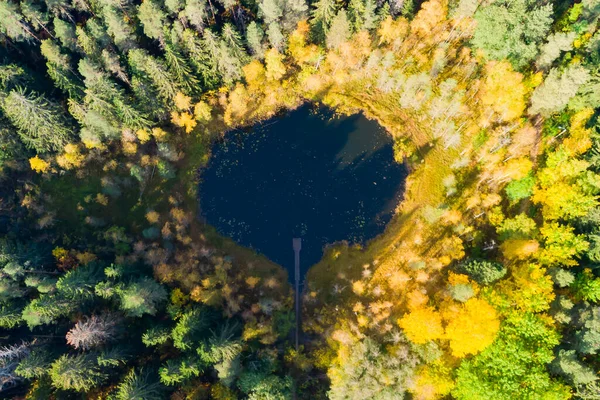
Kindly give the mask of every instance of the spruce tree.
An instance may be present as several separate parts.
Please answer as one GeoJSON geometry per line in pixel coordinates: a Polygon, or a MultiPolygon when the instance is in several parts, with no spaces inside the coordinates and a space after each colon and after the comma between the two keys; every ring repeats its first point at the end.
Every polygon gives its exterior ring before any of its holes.
{"type": "Polygon", "coordinates": [[[20,87],[11,91],[1,102],[1,107],[9,121],[16,127],[20,138],[26,146],[40,153],[61,150],[72,136],[72,130],[68,127],[63,110],[56,104],[47,100],[43,95],[38,95],[33,92],[28,92],[20,87]]]}
{"type": "Polygon", "coordinates": [[[260,59],[264,57],[265,47],[263,44],[264,32],[260,26],[254,21],[252,21],[247,28],[246,37],[247,44],[250,49],[252,53],[255,57],[260,59]]]}

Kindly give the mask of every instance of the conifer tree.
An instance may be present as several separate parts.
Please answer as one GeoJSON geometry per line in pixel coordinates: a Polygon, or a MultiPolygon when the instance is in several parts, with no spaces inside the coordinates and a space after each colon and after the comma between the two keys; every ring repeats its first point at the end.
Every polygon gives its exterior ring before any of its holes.
{"type": "Polygon", "coordinates": [[[248,46],[256,58],[263,58],[265,50],[265,46],[263,44],[264,32],[260,26],[253,20],[249,25],[247,29],[246,35],[246,39],[248,46]]]}
{"type": "Polygon", "coordinates": [[[99,385],[105,381],[107,376],[101,369],[94,358],[93,353],[83,353],[75,355],[64,354],[60,358],[53,362],[49,371],[53,386],[59,389],[66,390],[74,390],[80,392],[85,392],[99,385]]]}
{"type": "Polygon", "coordinates": [[[62,149],[72,135],[71,130],[66,123],[66,119],[63,112],[58,105],[49,101],[44,97],[31,92],[27,92],[20,87],[9,92],[7,96],[1,100],[1,107],[9,121],[15,126],[21,139],[26,146],[40,153],[55,151],[62,149]]]}
{"type": "Polygon", "coordinates": [[[164,34],[166,19],[166,14],[157,2],[152,0],[146,0],[138,7],[138,11],[137,15],[143,27],[145,35],[152,39],[156,39],[162,42],[164,41],[164,34]]]}
{"type": "Polygon", "coordinates": [[[327,48],[334,49],[350,38],[351,33],[351,29],[350,24],[347,17],[346,11],[342,9],[337,14],[333,20],[330,29],[327,34],[326,40],[327,48]]]}

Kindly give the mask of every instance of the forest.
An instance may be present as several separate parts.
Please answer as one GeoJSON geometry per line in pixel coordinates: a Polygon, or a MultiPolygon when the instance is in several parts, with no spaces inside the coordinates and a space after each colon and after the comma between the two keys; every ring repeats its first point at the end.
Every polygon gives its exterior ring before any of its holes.
{"type": "Polygon", "coordinates": [[[600,398],[600,0],[0,0],[0,397],[11,399],[215,400],[368,399],[547,400],[600,398]],[[247,127],[308,103],[328,106],[341,116],[360,113],[383,126],[394,141],[394,159],[410,168],[404,196],[385,232],[364,246],[341,243],[327,248],[321,261],[309,270],[302,298],[303,343],[294,347],[294,294],[283,267],[219,234],[197,218],[200,173],[210,159],[211,145],[228,131],[247,127]]]}

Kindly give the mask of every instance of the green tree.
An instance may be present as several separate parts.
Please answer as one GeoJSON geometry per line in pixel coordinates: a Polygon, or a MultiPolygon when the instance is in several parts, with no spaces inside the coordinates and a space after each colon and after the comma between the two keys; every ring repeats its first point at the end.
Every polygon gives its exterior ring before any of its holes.
{"type": "Polygon", "coordinates": [[[470,359],[462,361],[457,372],[456,385],[452,392],[453,397],[459,400],[483,399],[494,400],[505,400],[530,398],[559,399],[570,399],[570,391],[568,387],[552,379],[546,369],[546,364],[552,361],[554,357],[552,349],[559,343],[559,335],[538,316],[529,313],[524,315],[511,315],[503,324],[497,338],[492,345],[470,359]]]}
{"type": "Polygon", "coordinates": [[[460,264],[457,268],[458,272],[466,274],[471,278],[477,282],[484,285],[488,285],[500,279],[506,275],[507,271],[505,267],[500,263],[486,260],[472,259],[473,260],[468,260],[460,264]]]}
{"type": "Polygon", "coordinates": [[[164,398],[164,387],[159,382],[155,381],[151,374],[142,370],[138,371],[132,369],[125,377],[118,387],[114,396],[115,400],[137,400],[141,399],[146,400],[160,400],[164,398]]]}
{"type": "Polygon", "coordinates": [[[40,347],[36,347],[25,357],[20,361],[15,371],[16,374],[26,379],[38,379],[47,375],[51,364],[52,364],[53,359],[50,353],[47,349],[40,347]]]}
{"type": "Polygon", "coordinates": [[[0,2],[0,33],[15,41],[32,41],[37,40],[37,37],[24,20],[17,4],[11,1],[0,2]]]}
{"type": "Polygon", "coordinates": [[[534,0],[499,0],[479,8],[474,16],[477,24],[472,41],[473,46],[484,51],[489,58],[496,60],[508,59],[516,69],[522,69],[538,55],[538,45],[546,38],[552,22],[552,5],[538,2],[534,0]]]}
{"type": "Polygon", "coordinates": [[[165,101],[169,101],[174,98],[179,89],[176,78],[170,73],[166,65],[160,60],[149,55],[145,50],[139,49],[134,49],[128,52],[129,63],[134,72],[141,78],[149,81],[159,94],[165,101]]]}
{"type": "Polygon", "coordinates": [[[542,84],[535,89],[531,98],[531,106],[528,111],[531,115],[540,114],[545,117],[548,117],[555,113],[562,111],[573,97],[577,94],[579,87],[589,81],[590,75],[586,69],[578,65],[571,65],[561,72],[557,69],[552,69],[542,84]]]}
{"type": "Polygon", "coordinates": [[[264,57],[265,47],[263,43],[264,32],[260,26],[254,20],[248,26],[246,34],[246,39],[248,46],[255,57],[261,59],[264,57]]]}
{"type": "Polygon", "coordinates": [[[312,19],[311,20],[311,24],[313,28],[313,32],[318,41],[322,42],[324,41],[329,30],[329,28],[333,20],[337,13],[337,8],[335,0],[319,0],[314,4],[314,8],[311,12],[312,19]]]}
{"type": "Polygon", "coordinates": [[[408,390],[409,382],[414,373],[414,369],[419,365],[420,361],[416,354],[410,350],[407,345],[403,345],[390,347],[391,352],[384,350],[379,343],[370,338],[366,338],[354,345],[347,359],[330,367],[328,374],[331,380],[331,386],[327,396],[332,400],[345,399],[365,399],[369,398],[380,399],[403,398],[408,390]]]}
{"type": "Polygon", "coordinates": [[[104,382],[108,377],[98,365],[92,354],[88,353],[82,353],[75,355],[65,354],[52,363],[49,372],[53,386],[59,389],[66,390],[74,390],[80,392],[86,392],[93,388],[98,386],[104,382]]]}
{"type": "Polygon", "coordinates": [[[134,317],[140,317],[145,314],[155,315],[160,305],[166,301],[167,297],[167,293],[164,287],[151,278],[146,277],[128,284],[122,288],[117,289],[117,293],[120,300],[120,308],[125,312],[127,316],[134,317]]]}
{"type": "Polygon", "coordinates": [[[326,41],[327,47],[330,49],[334,49],[340,46],[344,42],[350,38],[351,33],[351,29],[350,24],[347,17],[346,11],[342,9],[336,15],[333,19],[329,31],[327,32],[326,41]]]}
{"type": "Polygon", "coordinates": [[[63,20],[57,17],[54,17],[53,24],[56,38],[61,42],[62,46],[74,52],[80,51],[77,44],[77,38],[75,25],[71,23],[63,20]]]}
{"type": "Polygon", "coordinates": [[[138,8],[138,12],[137,15],[143,27],[145,35],[152,39],[156,39],[162,42],[164,39],[164,34],[163,34],[166,22],[167,15],[162,9],[158,2],[151,0],[144,0],[138,8]]]}
{"type": "Polygon", "coordinates": [[[0,96],[1,107],[9,121],[16,127],[19,136],[25,145],[39,153],[61,150],[72,136],[72,131],[67,124],[63,110],[56,104],[49,101],[43,96],[19,88],[9,92],[2,100],[0,96]]]}

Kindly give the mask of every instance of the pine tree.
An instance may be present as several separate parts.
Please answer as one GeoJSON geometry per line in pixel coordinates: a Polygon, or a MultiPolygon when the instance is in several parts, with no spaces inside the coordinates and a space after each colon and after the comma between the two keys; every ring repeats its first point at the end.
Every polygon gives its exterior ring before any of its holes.
{"type": "Polygon", "coordinates": [[[125,52],[137,47],[137,40],[133,28],[126,22],[127,18],[122,9],[119,9],[113,5],[108,4],[101,8],[103,18],[109,35],[113,38],[115,45],[121,50],[125,52]]]}
{"type": "Polygon", "coordinates": [[[311,22],[315,36],[320,41],[324,41],[335,16],[337,15],[337,9],[335,0],[319,0],[314,4],[314,8],[311,12],[312,19],[311,22]]]}
{"type": "Polygon", "coordinates": [[[156,39],[163,43],[164,41],[164,32],[166,21],[166,14],[162,9],[158,3],[153,0],[146,0],[138,7],[138,11],[137,15],[143,27],[145,35],[152,39],[156,39]]]}
{"type": "Polygon", "coordinates": [[[53,21],[54,30],[56,38],[60,41],[63,46],[74,52],[78,51],[76,30],[74,24],[63,20],[57,17],[55,17],[53,21]]]}
{"type": "Polygon", "coordinates": [[[134,49],[128,52],[129,63],[134,72],[141,77],[150,81],[163,99],[168,101],[174,98],[177,92],[180,91],[175,79],[169,71],[167,67],[162,61],[151,56],[144,50],[140,49],[134,49]]]}
{"type": "Polygon", "coordinates": [[[272,47],[280,51],[282,50],[285,43],[285,38],[282,33],[278,23],[277,22],[273,22],[268,25],[267,34],[270,43],[271,43],[272,47]]]}
{"type": "Polygon", "coordinates": [[[204,26],[208,17],[206,0],[186,0],[186,4],[183,13],[188,20],[190,24],[196,28],[197,30],[201,30],[204,26]]]}
{"type": "Polygon", "coordinates": [[[47,63],[46,63],[48,75],[52,78],[56,86],[64,91],[74,98],[80,98],[83,94],[81,82],[80,78],[72,72],[70,62],[70,57],[61,53],[59,46],[50,39],[47,39],[42,41],[40,48],[42,55],[47,59],[47,63]]]}
{"type": "Polygon", "coordinates": [[[165,57],[168,69],[172,76],[176,77],[177,82],[179,87],[183,89],[186,94],[192,94],[198,91],[198,81],[192,72],[191,68],[188,64],[186,58],[173,43],[165,43],[165,57]]]}
{"type": "Polygon", "coordinates": [[[132,369],[125,377],[118,387],[114,397],[117,400],[136,400],[140,399],[149,400],[160,400],[164,398],[163,386],[158,382],[154,380],[152,375],[142,370],[138,371],[132,369]]]}
{"type": "Polygon", "coordinates": [[[58,105],[49,101],[44,97],[31,92],[27,93],[24,89],[18,88],[13,90],[2,100],[1,107],[9,121],[15,126],[21,139],[26,146],[40,153],[61,150],[71,137],[71,130],[66,123],[66,119],[63,112],[58,105]]]}
{"type": "Polygon", "coordinates": [[[159,284],[150,278],[144,278],[131,283],[122,288],[119,288],[117,293],[120,300],[120,307],[129,317],[140,317],[145,314],[155,315],[160,305],[166,301],[167,293],[163,286],[159,284]]]}
{"type": "Polygon", "coordinates": [[[82,320],[78,321],[75,325],[66,335],[67,344],[77,349],[87,350],[104,344],[114,339],[115,335],[116,327],[118,320],[114,315],[107,315],[87,317],[82,320]]]}
{"type": "Polygon", "coordinates": [[[52,363],[49,372],[53,386],[59,389],[66,390],[74,390],[80,392],[86,392],[93,388],[98,386],[106,380],[107,376],[98,365],[92,354],[88,353],[81,353],[83,354],[71,355],[65,354],[52,363]]]}
{"type": "Polygon", "coordinates": [[[23,17],[19,9],[18,5],[10,1],[2,1],[0,4],[0,33],[5,36],[17,42],[24,41],[37,41],[38,39],[30,27],[23,21],[23,17]]]}
{"type": "Polygon", "coordinates": [[[327,47],[330,49],[334,49],[338,47],[343,43],[349,39],[351,35],[351,29],[350,24],[347,17],[346,11],[342,9],[337,14],[333,20],[330,29],[327,34],[326,41],[327,47]]]}
{"type": "Polygon", "coordinates": [[[562,110],[566,107],[570,99],[576,95],[579,87],[589,81],[591,75],[586,69],[579,65],[571,65],[561,72],[557,69],[552,69],[542,84],[536,88],[531,97],[531,106],[528,111],[532,115],[538,113],[546,117],[562,110]]]}
{"type": "Polygon", "coordinates": [[[265,47],[263,44],[264,32],[260,26],[254,21],[252,21],[247,28],[246,37],[247,44],[250,49],[252,53],[255,57],[260,59],[264,57],[265,47]]]}
{"type": "Polygon", "coordinates": [[[40,347],[36,347],[31,350],[31,352],[22,359],[15,370],[16,374],[26,379],[39,379],[47,375],[51,364],[53,360],[51,355],[46,348],[40,347]]]}

